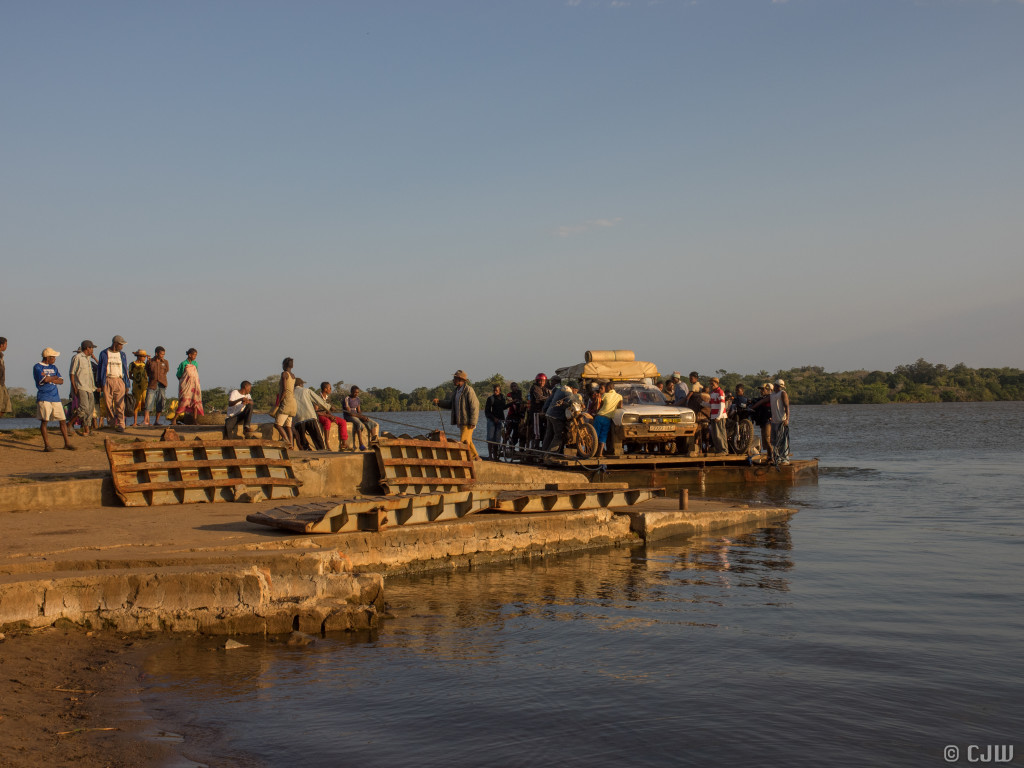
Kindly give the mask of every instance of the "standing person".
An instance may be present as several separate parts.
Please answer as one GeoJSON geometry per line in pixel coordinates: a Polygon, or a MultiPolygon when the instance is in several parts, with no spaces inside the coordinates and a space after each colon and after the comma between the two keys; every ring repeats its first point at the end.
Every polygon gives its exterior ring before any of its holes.
{"type": "Polygon", "coordinates": [[[679,381],[674,372],[664,384],[662,391],[668,404],[674,403],[676,396],[676,388],[679,381]]]}
{"type": "MultiPolygon", "coordinates": [[[[559,452],[564,450],[564,435],[566,422],[565,415],[565,409],[569,402],[569,398],[573,391],[566,385],[562,385],[561,376],[555,375],[550,379],[552,388],[544,407],[545,427],[542,449],[545,453],[552,452],[559,452]]],[[[544,461],[550,461],[550,456],[545,456],[544,461]]]]}
{"type": "Polygon", "coordinates": [[[111,346],[100,353],[98,365],[99,377],[97,384],[103,393],[103,398],[109,419],[117,432],[125,432],[125,395],[130,385],[127,357],[123,349],[127,340],[117,334],[112,340],[111,346]]]}
{"type": "Polygon", "coordinates": [[[687,398],[689,394],[689,387],[686,383],[682,381],[682,374],[678,371],[673,371],[671,378],[674,382],[674,397],[670,404],[677,406],[685,406],[687,398]]]}
{"type": "Polygon", "coordinates": [[[301,450],[325,450],[325,443],[319,427],[316,412],[326,410],[330,407],[323,401],[318,392],[310,388],[306,388],[304,380],[296,377],[294,391],[296,410],[292,431],[298,446],[301,450]]]}
{"type": "Polygon", "coordinates": [[[134,400],[133,415],[133,426],[138,426],[138,418],[140,411],[143,411],[148,390],[148,375],[147,366],[148,354],[145,350],[140,348],[133,353],[136,359],[128,367],[132,395],[134,400]]]}
{"type": "Polygon", "coordinates": [[[473,432],[477,424],[479,413],[479,400],[473,388],[468,385],[468,377],[464,370],[459,369],[453,375],[453,383],[455,387],[451,397],[442,400],[435,398],[432,402],[440,408],[452,408],[451,423],[460,427],[460,441],[468,445],[471,459],[480,460],[480,457],[473,443],[473,432]]]}
{"type": "Polygon", "coordinates": [[[501,386],[497,384],[493,388],[493,392],[485,402],[484,414],[486,418],[488,459],[493,461],[498,459],[503,424],[505,416],[505,412],[508,407],[506,399],[501,390],[501,386]]]}
{"type": "Polygon", "coordinates": [[[82,426],[81,436],[90,436],[90,423],[93,419],[95,412],[97,387],[93,370],[92,360],[95,344],[89,340],[84,340],[72,361],[69,373],[72,393],[78,404],[73,414],[73,419],[80,419],[82,426]]]}
{"type": "Polygon", "coordinates": [[[513,381],[510,385],[510,390],[506,401],[508,408],[506,422],[509,426],[508,445],[513,446],[525,447],[527,428],[526,422],[527,412],[522,390],[518,382],[513,381]]]}
{"type": "Polygon", "coordinates": [[[350,394],[343,400],[343,411],[346,421],[352,425],[354,440],[359,445],[358,450],[365,451],[370,441],[379,431],[379,425],[363,414],[361,407],[361,400],[359,396],[362,392],[358,386],[353,385],[350,389],[350,394]]]}
{"type": "Polygon", "coordinates": [[[754,416],[754,421],[761,429],[761,446],[766,453],[769,462],[773,461],[774,454],[772,444],[771,407],[770,396],[773,391],[773,385],[766,382],[761,386],[761,397],[754,402],[751,406],[754,416]]]}
{"type": "Polygon", "coordinates": [[[539,449],[544,433],[543,414],[545,402],[552,392],[548,385],[546,375],[542,372],[537,374],[527,396],[530,439],[530,447],[539,449]]]}
{"type": "Polygon", "coordinates": [[[179,418],[185,414],[189,413],[193,415],[194,423],[198,423],[198,417],[203,416],[202,393],[197,363],[196,361],[198,353],[195,348],[189,348],[186,353],[186,359],[179,364],[176,373],[179,383],[179,390],[178,405],[171,421],[171,425],[176,425],[179,418]]]}
{"type": "Polygon", "coordinates": [[[773,445],[776,458],[781,464],[789,464],[790,449],[789,442],[790,403],[784,380],[780,378],[775,383],[775,390],[770,396],[773,445]]]}
{"type": "Polygon", "coordinates": [[[251,421],[253,410],[253,403],[251,395],[252,384],[247,380],[243,380],[237,389],[233,389],[229,394],[224,431],[225,439],[237,439],[237,426],[242,423],[243,431],[243,438],[249,436],[252,430],[251,421]]]}
{"type": "Polygon", "coordinates": [[[169,363],[165,358],[165,347],[157,346],[154,353],[154,357],[147,362],[147,387],[145,405],[144,425],[150,425],[150,414],[153,414],[152,426],[158,426],[160,417],[165,407],[166,399],[167,377],[169,370],[169,363]]]}
{"type": "Polygon", "coordinates": [[[281,439],[285,441],[290,447],[293,443],[294,437],[292,427],[296,413],[296,403],[294,394],[295,382],[295,377],[292,371],[294,364],[293,358],[287,357],[282,362],[282,371],[279,381],[279,387],[275,406],[271,413],[275,418],[275,427],[281,439]]]}
{"type": "Polygon", "coordinates": [[[13,417],[13,407],[6,384],[5,375],[5,371],[4,354],[7,349],[8,341],[6,337],[0,337],[0,419],[10,413],[13,417]]]}
{"type": "Polygon", "coordinates": [[[725,393],[720,384],[720,379],[713,376],[710,380],[709,401],[710,411],[708,415],[710,426],[710,433],[713,450],[718,454],[728,453],[726,424],[727,414],[725,393]]]}
{"type": "Polygon", "coordinates": [[[330,409],[330,400],[332,393],[332,385],[327,381],[321,382],[320,392],[320,396],[328,406],[327,410],[323,412],[318,412],[317,417],[321,428],[324,434],[325,447],[328,443],[329,433],[332,425],[337,425],[339,436],[339,443],[338,452],[344,452],[348,438],[347,421],[341,417],[334,416],[330,409]]]}
{"type": "Polygon", "coordinates": [[[692,371],[689,375],[689,379],[690,383],[688,389],[687,406],[694,410],[699,412],[703,402],[709,398],[702,396],[704,388],[699,379],[699,375],[696,371],[692,371]]]}
{"type": "Polygon", "coordinates": [[[48,441],[47,423],[52,420],[58,420],[66,451],[76,449],[70,444],[63,405],[58,392],[58,386],[64,383],[55,364],[60,352],[48,347],[41,352],[42,361],[34,366],[33,375],[37,390],[37,404],[42,438],[45,452],[53,452],[48,441]]]}
{"type": "Polygon", "coordinates": [[[622,397],[608,381],[601,384],[602,393],[601,404],[594,418],[594,425],[598,440],[598,449],[596,457],[603,457],[612,425],[612,416],[622,403],[622,397]]]}

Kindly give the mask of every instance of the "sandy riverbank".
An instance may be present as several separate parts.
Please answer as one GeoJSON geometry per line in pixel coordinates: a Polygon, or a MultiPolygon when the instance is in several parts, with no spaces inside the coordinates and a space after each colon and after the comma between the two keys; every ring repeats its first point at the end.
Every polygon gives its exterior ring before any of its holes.
{"type": "Polygon", "coordinates": [[[144,685],[143,664],[145,655],[170,639],[162,636],[126,636],[121,634],[83,631],[75,628],[48,628],[34,631],[7,633],[0,643],[0,764],[4,768],[37,768],[41,766],[108,766],[112,768],[141,768],[170,765],[177,754],[172,744],[155,739],[155,725],[133,701],[144,685]]]}

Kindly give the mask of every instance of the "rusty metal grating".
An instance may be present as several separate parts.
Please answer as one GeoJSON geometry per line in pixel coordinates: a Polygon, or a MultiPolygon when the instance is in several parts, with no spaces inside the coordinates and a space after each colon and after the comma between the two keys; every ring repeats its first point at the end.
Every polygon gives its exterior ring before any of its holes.
{"type": "Polygon", "coordinates": [[[410,439],[381,439],[373,445],[377,458],[380,474],[380,483],[385,494],[449,492],[466,490],[475,483],[475,476],[469,448],[466,444],[453,441],[433,441],[410,439]]]}
{"type": "Polygon", "coordinates": [[[116,494],[126,506],[137,506],[234,501],[236,488],[260,489],[269,500],[297,497],[301,481],[296,478],[285,445],[276,442],[257,440],[222,440],[206,441],[199,439],[188,441],[173,438],[159,441],[139,441],[122,445],[106,439],[105,444],[116,494]]]}

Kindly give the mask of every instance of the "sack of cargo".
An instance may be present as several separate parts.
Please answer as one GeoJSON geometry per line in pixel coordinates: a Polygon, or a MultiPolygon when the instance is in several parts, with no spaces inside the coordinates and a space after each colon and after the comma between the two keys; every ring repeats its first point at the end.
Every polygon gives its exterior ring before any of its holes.
{"type": "Polygon", "coordinates": [[[585,362],[589,363],[594,362],[631,362],[635,361],[635,355],[633,351],[629,350],[589,350],[585,352],[585,362]]]}

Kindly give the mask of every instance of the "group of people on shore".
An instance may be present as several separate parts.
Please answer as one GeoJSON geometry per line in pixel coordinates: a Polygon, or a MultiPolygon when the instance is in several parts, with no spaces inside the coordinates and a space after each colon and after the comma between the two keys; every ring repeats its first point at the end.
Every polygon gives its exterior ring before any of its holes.
{"type": "MultiPolygon", "coordinates": [[[[167,401],[169,365],[164,347],[157,346],[152,357],[142,347],[133,352],[134,360],[129,363],[125,337],[115,334],[109,346],[98,353],[92,340],[84,340],[74,354],[69,365],[70,401],[66,412],[58,388],[66,382],[56,362],[61,353],[50,346],[41,351],[41,361],[33,366],[37,406],[44,451],[51,452],[47,423],[57,421],[66,450],[76,450],[69,437],[74,434],[87,436],[105,420],[118,433],[124,432],[130,414],[133,426],[159,426],[162,414],[172,426],[189,414],[196,420],[204,415],[196,348],[189,348],[176,369],[178,399],[167,401]]],[[[350,426],[359,450],[366,450],[369,441],[379,433],[379,425],[362,412],[359,387],[353,385],[344,401],[344,418],[333,415],[330,403],[332,387],[326,380],[315,390],[293,374],[294,359],[284,359],[277,398],[272,414],[280,438],[300,448],[324,450],[331,427],[339,430],[339,450],[345,450],[350,426]]],[[[244,381],[228,395],[224,433],[226,437],[237,436],[239,427],[247,438],[257,434],[251,423],[254,410],[250,381],[244,381]]],[[[0,336],[0,417],[14,411],[7,388],[4,355],[9,341],[0,336]]]]}
{"type": "MultiPolygon", "coordinates": [[[[41,360],[32,367],[44,451],[51,451],[47,426],[50,421],[58,422],[66,450],[76,450],[69,440],[76,424],[81,425],[81,436],[87,436],[105,419],[118,432],[124,432],[128,413],[133,416],[133,425],[138,425],[141,412],[145,424],[156,426],[167,405],[166,392],[170,366],[164,347],[157,346],[152,358],[142,347],[133,353],[135,359],[130,364],[124,348],[127,342],[121,335],[114,335],[110,345],[97,354],[95,343],[85,339],[75,351],[69,365],[70,403],[66,415],[58,387],[66,383],[56,362],[61,352],[51,347],[42,349],[41,360]]],[[[202,394],[196,360],[198,351],[191,347],[176,371],[178,382],[178,397],[167,416],[172,425],[187,413],[197,417],[203,415],[202,394]]],[[[10,397],[6,387],[3,354],[7,348],[8,340],[0,336],[0,416],[12,410],[10,397]]]]}

